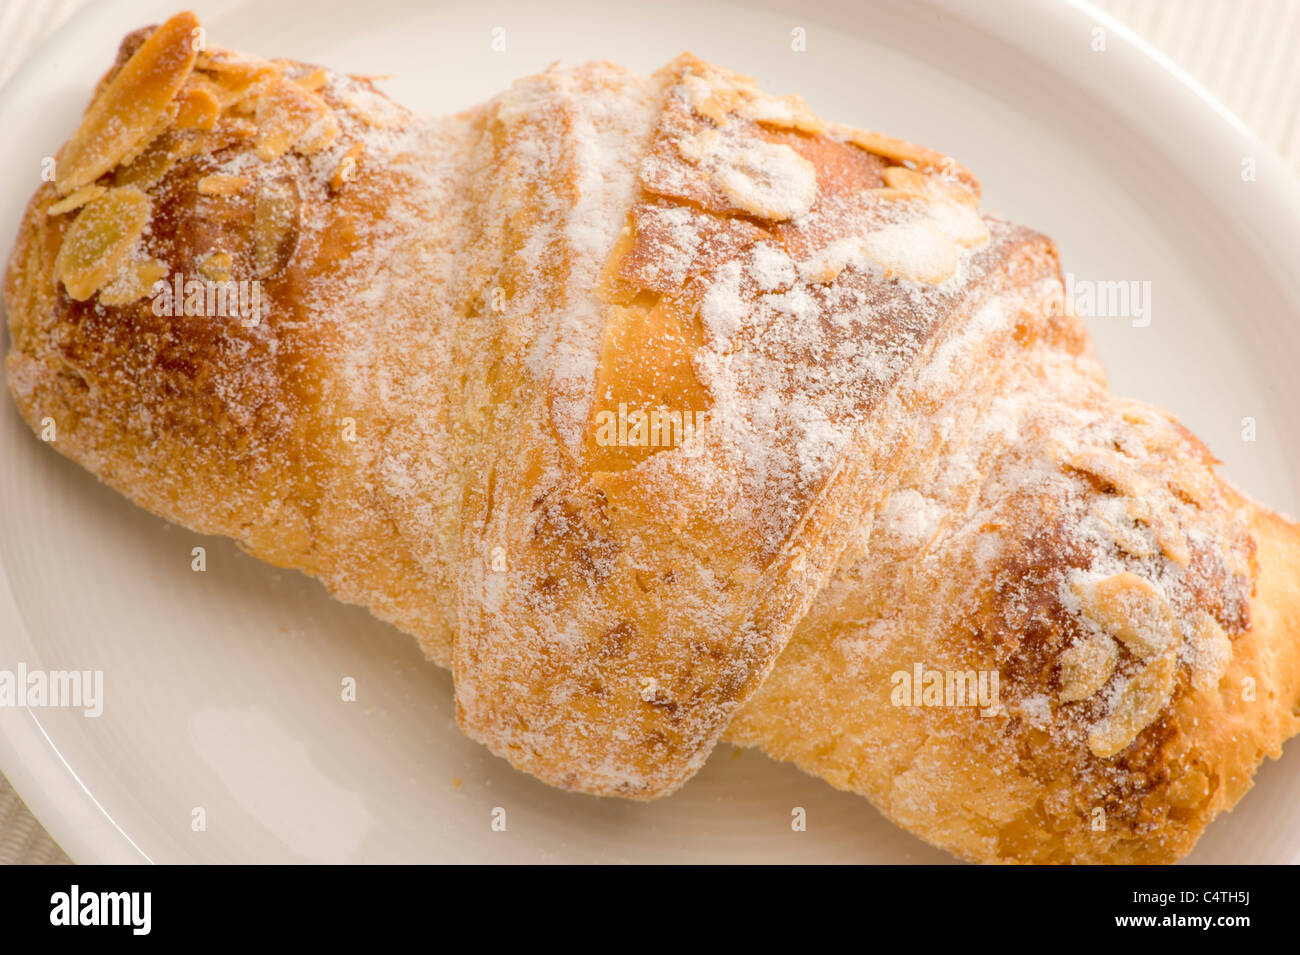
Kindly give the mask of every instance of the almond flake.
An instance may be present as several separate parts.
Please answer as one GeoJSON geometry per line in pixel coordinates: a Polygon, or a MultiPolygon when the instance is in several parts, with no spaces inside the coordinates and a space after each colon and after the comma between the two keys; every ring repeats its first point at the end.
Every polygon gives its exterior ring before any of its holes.
{"type": "Polygon", "coordinates": [[[919,169],[938,172],[955,178],[973,188],[977,187],[976,181],[970,173],[951,158],[932,149],[876,132],[838,127],[834,129],[845,137],[849,143],[867,151],[899,163],[912,163],[919,169]]]}
{"type": "Polygon", "coordinates": [[[390,100],[373,90],[361,89],[346,97],[343,102],[344,107],[366,125],[375,128],[391,128],[401,125],[405,119],[405,112],[390,100]]]}
{"type": "Polygon", "coordinates": [[[167,265],[157,259],[137,262],[127,262],[110,283],[99,290],[98,301],[102,306],[121,306],[133,303],[149,294],[154,284],[167,273],[167,265]]]}
{"type": "Polygon", "coordinates": [[[856,238],[844,238],[836,241],[799,263],[798,270],[800,277],[811,283],[826,284],[835,280],[848,265],[862,253],[861,240],[856,238]]]}
{"type": "Polygon", "coordinates": [[[1095,756],[1105,759],[1112,757],[1128,747],[1138,735],[1155,720],[1172,695],[1175,685],[1177,657],[1173,647],[1149,664],[1125,684],[1108,715],[1094,726],[1088,736],[1089,747],[1095,756]]]}
{"type": "Polygon", "coordinates": [[[814,165],[788,146],[765,142],[718,148],[713,155],[718,165],[712,177],[726,196],[736,207],[756,216],[773,221],[783,221],[796,218],[808,212],[817,196],[817,183],[814,165]]]}
{"type": "Polygon", "coordinates": [[[250,181],[247,177],[235,175],[219,175],[215,174],[204,177],[198,181],[197,188],[199,193],[205,195],[226,196],[236,194],[249,186],[250,181]]]}
{"type": "Polygon", "coordinates": [[[1085,447],[1066,456],[1059,463],[1063,468],[1081,473],[1090,477],[1104,489],[1110,489],[1129,497],[1140,499],[1151,492],[1152,486],[1150,481],[1128,464],[1124,456],[1111,450],[1094,447],[1085,447]]]}
{"type": "Polygon", "coordinates": [[[312,139],[329,141],[338,130],[328,106],[317,96],[290,82],[280,82],[256,100],[255,116],[258,131],[254,146],[255,154],[264,161],[274,161],[293,147],[309,130],[313,130],[312,139]],[[334,123],[333,133],[328,132],[330,122],[334,123]]]}
{"type": "Polygon", "coordinates": [[[223,116],[211,130],[173,130],[175,140],[173,150],[176,159],[182,159],[197,155],[207,155],[235,144],[253,139],[257,133],[257,128],[251,121],[239,117],[223,116]]]}
{"type": "Polygon", "coordinates": [[[1181,642],[1172,609],[1158,588],[1148,580],[1130,572],[1125,571],[1097,580],[1080,577],[1073,582],[1073,587],[1083,604],[1085,614],[1103,630],[1118,638],[1140,657],[1150,659],[1181,642]]]}
{"type": "Polygon", "coordinates": [[[280,272],[288,263],[297,247],[299,231],[300,196],[296,180],[287,176],[263,183],[259,190],[255,204],[254,227],[254,268],[257,278],[267,278],[280,272]]]}
{"type": "Polygon", "coordinates": [[[118,168],[132,163],[152,146],[155,142],[168,136],[174,126],[175,120],[179,110],[179,103],[174,99],[166,107],[153,126],[119,161],[118,168]]]}
{"type": "Polygon", "coordinates": [[[1161,505],[1159,497],[1130,496],[1127,501],[1128,512],[1133,520],[1144,524],[1150,528],[1164,556],[1179,566],[1185,567],[1189,565],[1191,558],[1191,553],[1176,516],[1170,507],[1161,505]]]}
{"type": "Polygon", "coordinates": [[[180,127],[207,130],[214,126],[221,113],[221,102],[212,90],[202,85],[192,85],[182,90],[178,97],[178,109],[175,122],[180,127]]]}
{"type": "Polygon", "coordinates": [[[784,129],[793,129],[815,136],[825,131],[826,124],[818,119],[802,98],[796,94],[778,98],[771,97],[760,94],[744,102],[739,111],[742,116],[766,126],[784,129]]]}
{"type": "Polygon", "coordinates": [[[281,76],[281,68],[269,62],[244,58],[222,51],[218,51],[224,57],[218,61],[200,53],[195,69],[205,71],[196,77],[200,84],[219,100],[223,111],[235,108],[261,93],[281,76]]]}
{"type": "Polygon", "coordinates": [[[327,112],[308,128],[293,145],[293,151],[301,155],[313,155],[329,147],[336,139],[340,130],[339,124],[332,112],[327,112]]]}
{"type": "Polygon", "coordinates": [[[118,271],[148,223],[151,211],[151,202],[146,194],[134,187],[114,188],[87,203],[79,212],[64,235],[55,263],[55,273],[74,300],[83,301],[89,298],[118,271]]]}
{"type": "Polygon", "coordinates": [[[1117,515],[1106,504],[1114,499],[1107,497],[1102,497],[1095,501],[1090,511],[1090,517],[1107,530],[1117,548],[1124,553],[1134,557],[1143,558],[1155,556],[1158,551],[1153,539],[1139,527],[1138,522],[1127,516],[1121,517],[1117,515]]]}
{"type": "Polygon", "coordinates": [[[328,72],[323,68],[316,68],[310,72],[295,78],[293,81],[306,91],[315,93],[324,87],[328,79],[328,72]]]}
{"type": "Polygon", "coordinates": [[[222,250],[207,253],[198,263],[198,270],[208,279],[215,282],[225,282],[230,280],[233,259],[230,253],[222,250]]]}
{"type": "Polygon", "coordinates": [[[57,188],[60,195],[66,195],[104,175],[116,166],[154,130],[156,122],[165,112],[192,69],[196,56],[192,41],[192,31],[199,26],[193,13],[184,12],[173,17],[157,29],[122,67],[92,104],[77,131],[61,152],[56,167],[57,188]]]}
{"type": "Polygon", "coordinates": [[[933,202],[927,206],[927,217],[940,231],[956,244],[967,247],[977,247],[988,241],[990,235],[986,225],[975,209],[965,205],[943,201],[933,202]]]}
{"type": "Polygon", "coordinates": [[[118,167],[114,174],[114,185],[119,187],[129,185],[135,186],[146,191],[163,178],[175,162],[177,141],[172,131],[168,131],[154,141],[142,153],[127,164],[118,167]]]}
{"type": "Polygon", "coordinates": [[[688,73],[683,76],[682,87],[695,114],[708,119],[720,127],[727,124],[729,114],[740,105],[741,98],[735,89],[722,84],[719,77],[711,72],[707,77],[692,73],[688,73]]]}
{"type": "Polygon", "coordinates": [[[1118,660],[1118,652],[1114,641],[1107,634],[1093,633],[1082,638],[1061,654],[1059,661],[1061,669],[1061,686],[1060,697],[1063,702],[1080,701],[1094,696],[1111,678],[1118,660]]]}
{"type": "Polygon", "coordinates": [[[882,177],[886,185],[925,199],[952,202],[974,208],[979,205],[979,198],[969,187],[954,179],[936,175],[931,175],[903,166],[890,166],[883,170],[882,177]]]}
{"type": "Polygon", "coordinates": [[[940,284],[955,275],[958,265],[957,247],[928,219],[908,223],[889,225],[869,233],[861,238],[861,247],[864,254],[893,277],[900,277],[929,284],[940,284]]]}
{"type": "Polygon", "coordinates": [[[92,184],[80,188],[66,197],[51,204],[47,210],[47,215],[59,215],[76,210],[89,201],[105,192],[105,188],[97,184],[92,184]]]}
{"type": "Polygon", "coordinates": [[[1192,675],[1192,684],[1198,690],[1207,692],[1216,688],[1232,659],[1232,642],[1213,616],[1203,610],[1198,610],[1194,616],[1187,647],[1192,675]]]}

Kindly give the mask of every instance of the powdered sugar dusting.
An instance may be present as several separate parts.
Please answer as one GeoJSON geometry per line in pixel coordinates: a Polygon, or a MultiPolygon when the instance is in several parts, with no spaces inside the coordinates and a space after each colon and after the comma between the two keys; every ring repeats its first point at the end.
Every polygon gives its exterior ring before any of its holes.
{"type": "MultiPolygon", "coordinates": [[[[484,560],[462,575],[456,672],[464,727],[493,748],[546,779],[596,792],[645,796],[679,784],[699,765],[734,711],[787,640],[802,605],[857,537],[856,529],[886,498],[898,459],[919,432],[915,418],[959,383],[923,372],[936,348],[960,349],[1008,336],[1025,295],[1000,288],[1012,259],[1038,242],[1030,233],[990,220],[988,242],[959,246],[929,220],[930,204],[881,189],[880,161],[835,138],[760,127],[750,116],[754,94],[742,82],[684,56],[662,76],[660,112],[637,169],[640,189],[623,239],[606,230],[610,261],[558,260],[537,236],[569,214],[576,195],[542,214],[519,258],[544,300],[516,287],[505,314],[511,339],[529,343],[529,370],[553,375],[543,392],[511,382],[480,482],[466,547],[483,554],[505,541],[504,595],[484,560]],[[598,413],[632,417],[654,407],[701,416],[702,426],[682,445],[657,443],[642,455],[611,455],[590,439],[598,413]],[[843,241],[851,252],[832,274],[811,276],[802,263],[843,241]],[[1001,321],[969,322],[970,313],[992,298],[1001,321]],[[603,326],[587,309],[589,288],[604,299],[603,326]],[[483,690],[506,682],[519,690],[509,701],[483,690]],[[795,547],[801,526],[820,528],[809,547],[795,547]],[[940,250],[951,258],[945,275],[928,268],[940,250]],[[623,591],[627,578],[639,582],[635,596],[623,591]],[[579,386],[594,376],[594,394],[579,386]]],[[[508,150],[529,148],[555,155],[511,185],[535,203],[533,179],[569,181],[571,121],[553,131],[532,120],[507,134],[508,150]]],[[[549,88],[527,115],[545,118],[563,95],[549,88]]],[[[643,93],[619,86],[624,111],[640,109],[643,93]]]]}

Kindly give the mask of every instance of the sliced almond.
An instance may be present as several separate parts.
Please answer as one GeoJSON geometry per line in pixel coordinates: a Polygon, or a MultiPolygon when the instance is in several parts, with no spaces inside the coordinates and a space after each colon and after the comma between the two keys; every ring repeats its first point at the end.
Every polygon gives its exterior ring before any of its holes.
{"type": "Polygon", "coordinates": [[[157,259],[152,259],[137,263],[137,277],[149,287],[165,276],[169,270],[166,263],[157,259]]]}
{"type": "Polygon", "coordinates": [[[183,90],[200,90],[212,96],[217,102],[220,109],[224,110],[229,104],[227,100],[229,92],[219,81],[219,77],[201,71],[199,65],[200,60],[196,60],[195,69],[187,80],[183,90]]]}
{"type": "Polygon", "coordinates": [[[921,198],[952,202],[974,208],[979,205],[979,198],[974,191],[962,183],[952,178],[927,174],[904,166],[890,166],[883,170],[882,177],[887,186],[915,195],[921,198]]]}
{"type": "Polygon", "coordinates": [[[207,130],[213,127],[220,115],[222,107],[219,99],[210,87],[196,84],[183,89],[178,96],[178,109],[175,122],[179,127],[207,130]]]}
{"type": "Polygon", "coordinates": [[[1151,495],[1142,497],[1130,496],[1126,502],[1131,519],[1144,524],[1150,528],[1162,553],[1171,561],[1185,568],[1191,561],[1191,552],[1177,517],[1162,496],[1151,495]]]}
{"type": "Polygon", "coordinates": [[[391,128],[401,125],[405,120],[405,112],[385,96],[373,90],[363,88],[353,92],[344,99],[344,108],[366,125],[375,128],[391,128]]]}
{"type": "Polygon", "coordinates": [[[1063,468],[1079,472],[1092,478],[1105,489],[1111,489],[1127,496],[1140,499],[1151,492],[1152,483],[1127,463],[1125,457],[1117,452],[1097,447],[1086,447],[1063,456],[1059,462],[1063,468]]]}
{"type": "Polygon", "coordinates": [[[244,79],[271,71],[277,76],[282,74],[282,68],[279,63],[261,59],[223,48],[205,48],[196,55],[195,69],[223,76],[232,76],[244,79]]]}
{"type": "Polygon", "coordinates": [[[801,96],[793,94],[780,98],[758,95],[748,99],[744,102],[739,111],[742,116],[764,125],[782,129],[793,129],[812,135],[821,134],[826,128],[826,124],[816,117],[801,96]]]}
{"type": "Polygon", "coordinates": [[[902,166],[889,166],[882,171],[881,176],[886,186],[900,193],[920,198],[927,198],[931,195],[932,191],[929,185],[930,177],[919,171],[902,166]]]}
{"type": "Polygon", "coordinates": [[[1137,426],[1144,426],[1148,428],[1160,428],[1168,421],[1154,408],[1130,401],[1125,404],[1121,413],[1121,417],[1125,422],[1137,426]]]}
{"type": "Polygon", "coordinates": [[[974,208],[966,205],[941,200],[929,202],[926,208],[928,219],[953,242],[961,246],[970,247],[978,247],[988,241],[990,234],[986,224],[974,208]]]}
{"type": "Polygon", "coordinates": [[[1083,605],[1085,614],[1104,631],[1113,635],[1140,657],[1149,660],[1181,642],[1172,609],[1158,588],[1149,581],[1130,572],[1125,571],[1098,580],[1082,577],[1075,579],[1073,586],[1083,605]]]}
{"type": "Polygon", "coordinates": [[[1213,473],[1208,469],[1184,464],[1179,466],[1181,462],[1175,459],[1171,473],[1166,479],[1166,485],[1174,495],[1198,508],[1208,509],[1212,506],[1216,496],[1216,484],[1213,478],[1213,473]]]}
{"type": "Polygon", "coordinates": [[[245,66],[245,58],[233,51],[220,48],[205,48],[197,53],[195,67],[197,69],[207,71],[222,72],[241,69],[245,66]]]}
{"type": "Polygon", "coordinates": [[[1171,517],[1152,526],[1158,543],[1164,556],[1173,563],[1185,568],[1190,565],[1192,555],[1186,539],[1179,529],[1176,521],[1171,517]]]}
{"type": "Polygon", "coordinates": [[[175,159],[181,159],[197,155],[207,155],[241,142],[252,140],[258,132],[257,127],[249,120],[240,117],[223,116],[211,130],[172,130],[174,140],[173,151],[175,159]]]}
{"type": "Polygon", "coordinates": [[[1177,657],[1173,647],[1149,663],[1125,684],[1108,715],[1092,727],[1088,737],[1089,747],[1095,756],[1104,759],[1111,758],[1129,746],[1141,731],[1153,723],[1172,695],[1175,685],[1177,657]]]}
{"type": "Polygon", "coordinates": [[[293,81],[302,88],[309,92],[317,92],[326,85],[328,78],[328,72],[323,68],[317,68],[301,76],[295,77],[293,81]]]}
{"type": "Polygon", "coordinates": [[[99,303],[105,306],[121,306],[130,304],[150,294],[154,284],[168,273],[166,264],[156,259],[137,262],[127,262],[111,282],[99,290],[98,299],[99,303]]]}
{"type": "Polygon", "coordinates": [[[949,175],[973,187],[975,183],[974,177],[965,169],[949,157],[932,149],[879,133],[840,127],[839,131],[846,136],[848,142],[866,151],[900,163],[912,163],[920,169],[949,175]]]}
{"type": "Polygon", "coordinates": [[[711,127],[707,127],[691,133],[684,133],[676,137],[674,141],[678,153],[687,161],[700,165],[708,163],[718,150],[721,142],[721,135],[717,129],[711,127]]]}
{"type": "Polygon", "coordinates": [[[255,154],[265,161],[273,161],[285,153],[310,131],[315,142],[332,139],[329,129],[333,122],[333,134],[337,135],[337,125],[328,106],[316,95],[291,82],[279,82],[259,97],[256,104],[255,119],[258,129],[254,145],[255,154]]]}
{"type": "Polygon", "coordinates": [[[177,157],[177,139],[170,129],[151,143],[147,149],[127,164],[119,166],[114,172],[114,184],[119,187],[129,185],[147,190],[161,180],[176,161],[177,157]]]}
{"type": "Polygon", "coordinates": [[[921,220],[908,223],[889,225],[869,233],[861,238],[861,250],[891,277],[898,277],[929,284],[940,284],[955,275],[959,261],[955,245],[929,220],[921,220]]]}
{"type": "Polygon", "coordinates": [[[281,69],[273,63],[244,57],[225,51],[216,51],[209,54],[200,54],[196,62],[196,70],[205,71],[196,79],[220,101],[223,111],[233,109],[258,95],[281,77],[281,69]]]}
{"type": "Polygon", "coordinates": [[[742,95],[733,85],[725,83],[715,72],[711,71],[703,75],[698,72],[685,72],[681,79],[681,88],[686,94],[687,101],[695,115],[708,119],[719,127],[727,124],[729,115],[742,104],[742,95]]]}
{"type": "Polygon", "coordinates": [[[296,180],[287,176],[261,184],[255,204],[254,227],[254,270],[258,279],[276,275],[288,264],[297,246],[300,224],[300,194],[296,180]]]}
{"type": "Polygon", "coordinates": [[[218,196],[227,196],[236,194],[248,187],[251,180],[245,176],[212,174],[201,178],[197,184],[197,189],[200,194],[218,196]]]}
{"type": "Polygon", "coordinates": [[[1158,552],[1156,544],[1150,535],[1143,530],[1125,511],[1124,502],[1103,494],[1095,499],[1090,510],[1091,517],[1103,528],[1107,531],[1118,549],[1131,556],[1142,558],[1155,556],[1158,552]],[[1118,512],[1113,505],[1119,504],[1118,512]]]}
{"type": "Polygon", "coordinates": [[[1110,680],[1118,660],[1118,651],[1114,641],[1110,636],[1102,633],[1092,633],[1082,638],[1061,654],[1059,660],[1061,671],[1061,686],[1060,697],[1063,702],[1072,702],[1091,698],[1110,680]]]}
{"type": "Polygon", "coordinates": [[[173,100],[164,109],[162,114],[158,117],[153,126],[136,144],[121,157],[118,168],[132,163],[156,142],[166,138],[174,127],[175,120],[179,109],[178,100],[173,100]]]}
{"type": "Polygon", "coordinates": [[[799,217],[809,211],[817,195],[817,182],[814,165],[787,145],[760,141],[716,150],[714,156],[717,164],[712,178],[732,204],[748,213],[772,221],[785,221],[799,217]]]}
{"type": "Polygon", "coordinates": [[[1213,616],[1203,610],[1198,610],[1194,616],[1187,643],[1193,686],[1198,690],[1205,692],[1213,690],[1218,684],[1232,659],[1232,641],[1213,616]]]}
{"type": "Polygon", "coordinates": [[[61,152],[56,167],[56,182],[59,195],[66,195],[97,179],[114,168],[150,133],[192,70],[196,55],[191,40],[199,21],[191,12],[176,15],[159,27],[125,64],[92,104],[77,131],[61,152]]]}
{"type": "Polygon", "coordinates": [[[150,218],[151,202],[146,194],[134,187],[124,187],[110,190],[85,204],[64,234],[55,265],[55,273],[74,300],[85,301],[116,274],[142,233],[150,218]]]}
{"type": "Polygon", "coordinates": [[[208,279],[215,282],[225,282],[230,280],[233,258],[229,252],[222,250],[207,253],[198,263],[198,270],[208,279]]]}
{"type": "Polygon", "coordinates": [[[340,130],[339,124],[332,112],[326,112],[301,135],[295,142],[293,146],[293,151],[301,155],[312,155],[328,148],[336,139],[340,130]]]}
{"type": "Polygon", "coordinates": [[[89,201],[104,193],[106,188],[97,184],[91,184],[80,188],[64,198],[52,203],[47,210],[48,215],[59,215],[76,210],[89,201]]]}
{"type": "Polygon", "coordinates": [[[824,284],[834,281],[841,273],[862,251],[860,238],[845,238],[835,241],[798,264],[798,273],[805,282],[824,284]]]}

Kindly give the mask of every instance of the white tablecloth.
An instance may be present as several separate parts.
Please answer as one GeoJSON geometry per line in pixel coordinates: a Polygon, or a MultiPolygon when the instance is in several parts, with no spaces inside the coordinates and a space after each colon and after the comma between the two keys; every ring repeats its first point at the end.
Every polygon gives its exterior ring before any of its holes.
{"type": "MultiPolygon", "coordinates": [[[[1256,132],[1260,139],[1300,172],[1300,16],[1300,0],[1095,0],[1096,4],[1175,61],[1256,132]]],[[[7,80],[27,55],[87,0],[0,0],[0,84],[7,80]]],[[[69,861],[0,775],[0,864],[43,864],[69,861]]]]}

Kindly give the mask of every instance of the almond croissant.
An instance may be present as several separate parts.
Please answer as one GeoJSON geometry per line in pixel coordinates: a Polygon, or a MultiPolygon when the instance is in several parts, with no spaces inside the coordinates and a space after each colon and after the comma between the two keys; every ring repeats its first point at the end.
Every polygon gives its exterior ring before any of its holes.
{"type": "Polygon", "coordinates": [[[903,141],[821,122],[798,97],[768,98],[749,80],[684,55],[647,80],[607,63],[551,69],[459,116],[432,121],[390,102],[367,81],[311,66],[203,48],[194,16],[132,34],[25,217],[6,278],[9,389],[34,429],[53,427],[54,446],[148,509],[204,533],[228,534],[257,557],[318,576],[332,592],[415,635],[431,660],[453,669],[461,728],[519,767],[558,787],[643,799],[667,794],[691,777],[721,737],[759,748],[870,798],[900,825],[967,858],[985,861],[1166,861],[1187,853],[1208,821],[1243,794],[1259,761],[1297,729],[1300,671],[1295,526],[1251,503],[1215,476],[1209,452],[1164,413],[1112,398],[1063,299],[1056,249],[1044,236],[978,213],[979,184],[948,157],[903,141]],[[930,705],[933,674],[974,674],[975,705],[930,705]]]}

